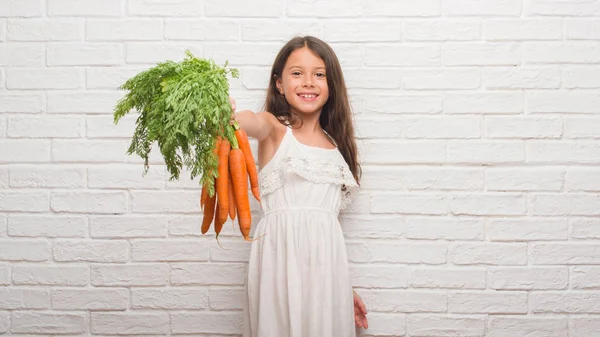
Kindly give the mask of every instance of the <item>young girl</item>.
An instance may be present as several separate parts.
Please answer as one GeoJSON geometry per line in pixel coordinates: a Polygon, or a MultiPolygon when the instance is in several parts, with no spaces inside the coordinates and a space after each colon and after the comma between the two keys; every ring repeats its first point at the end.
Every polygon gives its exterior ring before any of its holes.
{"type": "Polygon", "coordinates": [[[367,328],[366,309],[361,299],[352,289],[343,234],[338,219],[339,211],[347,206],[358,186],[360,175],[350,106],[340,64],[333,50],[324,41],[308,36],[291,39],[280,51],[273,64],[264,112],[241,111],[234,114],[234,118],[248,135],[258,140],[258,157],[261,204],[264,216],[256,226],[254,237],[261,237],[252,243],[248,268],[244,309],[244,337],[355,337],[355,326],[367,328]]]}

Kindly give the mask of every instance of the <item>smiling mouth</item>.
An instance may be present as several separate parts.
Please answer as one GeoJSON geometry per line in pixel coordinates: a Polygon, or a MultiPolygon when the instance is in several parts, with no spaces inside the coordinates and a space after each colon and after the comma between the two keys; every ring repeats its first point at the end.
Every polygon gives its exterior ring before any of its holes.
{"type": "Polygon", "coordinates": [[[316,94],[298,94],[298,96],[304,100],[313,100],[317,98],[319,96],[316,94]]]}

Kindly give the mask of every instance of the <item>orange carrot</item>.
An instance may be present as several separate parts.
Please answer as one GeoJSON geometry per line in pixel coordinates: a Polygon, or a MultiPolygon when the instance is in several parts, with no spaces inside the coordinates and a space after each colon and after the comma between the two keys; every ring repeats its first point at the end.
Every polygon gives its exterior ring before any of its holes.
{"type": "Polygon", "coordinates": [[[235,199],[233,189],[233,185],[231,177],[231,174],[228,174],[228,187],[229,207],[229,215],[232,220],[235,220],[236,216],[236,210],[235,199]]]}
{"type": "Polygon", "coordinates": [[[258,177],[257,170],[246,132],[242,129],[238,128],[235,132],[235,136],[237,140],[239,146],[243,153],[245,160],[246,168],[250,180],[250,184],[252,193],[256,200],[260,202],[260,194],[258,184],[258,177]]]}
{"type": "Polygon", "coordinates": [[[206,202],[208,195],[208,188],[207,184],[204,184],[202,187],[201,193],[200,206],[201,210],[204,210],[204,206],[206,202]]]}
{"type": "Polygon", "coordinates": [[[228,193],[228,189],[229,163],[229,154],[231,146],[228,140],[225,138],[221,140],[219,151],[218,176],[216,179],[216,191],[220,208],[219,212],[216,214],[220,222],[222,223],[226,222],[228,216],[229,208],[228,193]]]}
{"type": "Polygon", "coordinates": [[[240,148],[231,149],[229,156],[229,162],[231,175],[233,186],[234,197],[236,205],[239,227],[243,236],[246,241],[251,241],[249,237],[252,219],[248,196],[248,177],[244,155],[240,148]]]}
{"type": "Polygon", "coordinates": [[[201,233],[204,234],[208,231],[213,220],[215,213],[216,194],[211,197],[207,197],[206,202],[204,206],[204,215],[202,224],[201,233]]]}

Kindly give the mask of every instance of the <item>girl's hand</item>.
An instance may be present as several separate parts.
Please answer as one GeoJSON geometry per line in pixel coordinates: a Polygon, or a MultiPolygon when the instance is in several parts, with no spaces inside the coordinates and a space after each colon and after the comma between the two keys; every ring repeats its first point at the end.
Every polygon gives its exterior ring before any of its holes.
{"type": "Polygon", "coordinates": [[[230,125],[234,125],[235,120],[235,116],[236,104],[235,99],[231,96],[229,96],[229,100],[230,100],[231,107],[234,113],[232,113],[230,121],[230,125]]]}
{"type": "Polygon", "coordinates": [[[354,307],[355,325],[356,327],[361,328],[368,329],[367,311],[365,306],[363,302],[357,293],[353,290],[354,307]]]}

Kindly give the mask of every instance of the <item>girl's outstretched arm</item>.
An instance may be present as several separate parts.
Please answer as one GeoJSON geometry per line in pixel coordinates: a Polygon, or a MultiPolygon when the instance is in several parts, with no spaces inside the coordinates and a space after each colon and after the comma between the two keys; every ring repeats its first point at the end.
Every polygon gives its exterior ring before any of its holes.
{"type": "MultiPolygon", "coordinates": [[[[235,112],[232,119],[236,121],[241,129],[244,130],[249,137],[254,138],[260,141],[264,140],[273,134],[275,126],[278,122],[276,118],[271,113],[265,112],[261,112],[255,113],[249,110],[242,110],[244,111],[235,112]]],[[[230,96],[230,100],[233,111],[236,111],[236,104],[234,99],[230,96]]]]}

